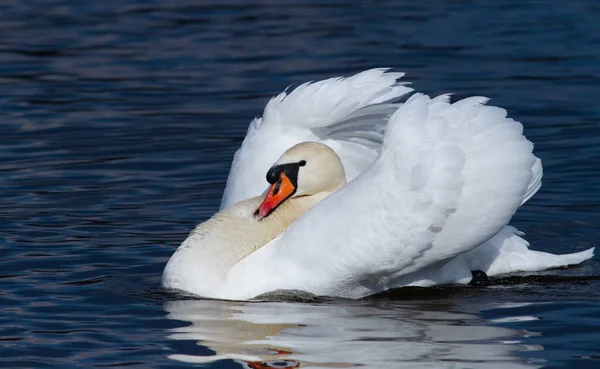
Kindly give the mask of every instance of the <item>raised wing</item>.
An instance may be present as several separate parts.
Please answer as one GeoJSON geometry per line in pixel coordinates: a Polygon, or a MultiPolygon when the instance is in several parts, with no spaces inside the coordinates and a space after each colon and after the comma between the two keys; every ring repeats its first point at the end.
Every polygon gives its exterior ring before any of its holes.
{"type": "Polygon", "coordinates": [[[473,97],[450,104],[446,95],[431,99],[426,95],[415,94],[391,117],[380,153],[372,165],[353,181],[309,210],[277,238],[242,261],[230,272],[229,280],[248,292],[248,298],[266,291],[257,291],[257,286],[268,286],[272,289],[302,289],[314,293],[350,297],[359,297],[394,287],[405,275],[436,265],[442,265],[455,256],[473,249],[498,233],[507,223],[530,191],[536,158],[532,153],[533,146],[522,134],[522,124],[506,117],[506,110],[484,105],[487,98],[473,97]]]}
{"type": "Polygon", "coordinates": [[[334,149],[341,158],[349,181],[355,177],[371,164],[378,152],[381,144],[386,123],[398,105],[394,103],[401,97],[413,90],[398,81],[404,73],[391,73],[384,69],[371,69],[347,78],[333,78],[321,81],[304,83],[289,93],[284,92],[271,99],[265,108],[262,118],[256,118],[251,122],[246,136],[239,150],[235,154],[222,200],[221,209],[248,198],[260,195],[266,188],[265,175],[270,167],[284,151],[296,144],[305,141],[316,141],[325,143],[334,149]]]}

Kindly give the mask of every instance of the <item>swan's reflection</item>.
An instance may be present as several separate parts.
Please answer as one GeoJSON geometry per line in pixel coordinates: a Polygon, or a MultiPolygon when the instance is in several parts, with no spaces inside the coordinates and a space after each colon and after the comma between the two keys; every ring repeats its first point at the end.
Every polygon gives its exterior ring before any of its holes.
{"type": "Polygon", "coordinates": [[[541,349],[518,343],[526,332],[486,325],[482,319],[475,315],[435,310],[423,306],[380,303],[376,306],[369,302],[334,304],[274,303],[252,303],[198,300],[168,302],[165,306],[169,318],[190,322],[189,326],[174,329],[169,337],[176,340],[192,340],[216,352],[214,356],[198,356],[181,353],[170,355],[171,359],[187,362],[206,363],[224,359],[233,359],[246,368],[341,368],[357,366],[368,368],[428,368],[451,367],[488,368],[531,368],[536,366],[525,362],[516,355],[520,351],[541,349]]]}

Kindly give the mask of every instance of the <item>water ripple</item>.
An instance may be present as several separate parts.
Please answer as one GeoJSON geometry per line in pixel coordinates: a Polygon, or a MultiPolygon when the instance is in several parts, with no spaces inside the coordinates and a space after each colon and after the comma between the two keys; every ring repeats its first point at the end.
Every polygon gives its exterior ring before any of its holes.
{"type": "Polygon", "coordinates": [[[434,94],[456,92],[458,96],[484,94],[523,123],[545,165],[544,188],[514,217],[515,225],[526,232],[534,248],[563,253],[595,246],[599,233],[598,133],[600,122],[597,88],[600,77],[600,7],[593,1],[548,1],[512,2],[435,1],[428,3],[397,1],[235,1],[221,2],[127,0],[82,3],[70,0],[11,0],[0,3],[0,125],[0,284],[0,367],[126,366],[180,368],[183,361],[210,362],[209,367],[344,367],[358,365],[376,367],[480,367],[593,366],[599,358],[596,292],[600,265],[595,259],[578,268],[551,271],[526,278],[514,276],[485,287],[397,291],[362,302],[327,300],[305,304],[267,303],[246,304],[196,300],[159,290],[159,279],[166,260],[191,229],[217,210],[232,156],[245,134],[247,125],[271,96],[293,84],[387,65],[406,72],[415,89],[434,94]]]}

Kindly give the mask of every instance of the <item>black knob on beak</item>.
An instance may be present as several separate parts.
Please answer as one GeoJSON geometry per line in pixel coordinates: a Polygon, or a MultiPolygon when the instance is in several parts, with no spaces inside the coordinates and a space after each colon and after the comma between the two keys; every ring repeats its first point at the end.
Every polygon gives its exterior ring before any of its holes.
{"type": "Polygon", "coordinates": [[[266,179],[268,183],[273,184],[277,182],[280,176],[281,170],[282,169],[278,166],[270,168],[266,175],[266,179]]]}

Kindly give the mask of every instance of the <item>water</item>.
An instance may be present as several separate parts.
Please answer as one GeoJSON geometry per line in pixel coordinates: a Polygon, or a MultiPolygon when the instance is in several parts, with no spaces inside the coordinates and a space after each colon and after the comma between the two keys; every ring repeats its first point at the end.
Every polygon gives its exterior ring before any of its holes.
{"type": "Polygon", "coordinates": [[[523,123],[545,165],[544,187],[514,218],[513,224],[527,233],[534,248],[556,252],[570,252],[594,246],[600,236],[599,159],[600,6],[595,1],[448,1],[282,2],[116,1],[90,2],[33,0],[0,2],[0,315],[0,367],[104,367],[177,368],[196,365],[212,368],[319,367],[341,368],[362,365],[369,368],[434,367],[569,367],[594,368],[600,365],[599,279],[600,264],[596,258],[579,267],[499,280],[486,287],[446,287],[400,291],[363,301],[325,300],[305,302],[238,303],[187,299],[160,290],[159,281],[165,262],[192,227],[217,211],[230,161],[252,117],[259,115],[268,98],[292,84],[386,65],[406,72],[416,89],[431,94],[486,95],[523,123]]]}

